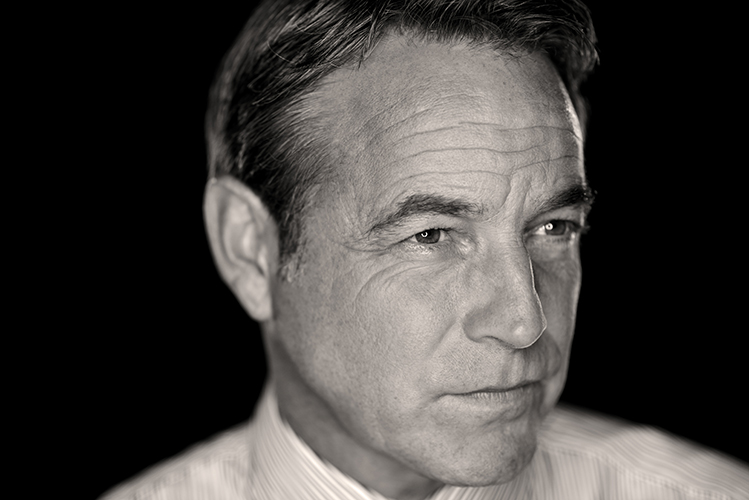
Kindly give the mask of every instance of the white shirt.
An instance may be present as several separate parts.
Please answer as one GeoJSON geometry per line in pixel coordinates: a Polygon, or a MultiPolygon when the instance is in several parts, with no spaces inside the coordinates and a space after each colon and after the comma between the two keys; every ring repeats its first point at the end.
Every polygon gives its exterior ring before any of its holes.
{"type": "MultiPolygon", "coordinates": [[[[558,406],[547,418],[540,432],[538,448],[531,463],[518,477],[506,484],[476,488],[444,486],[431,496],[429,500],[510,500],[553,499],[567,500],[606,499],[712,499],[749,499],[749,466],[712,451],[644,426],[637,426],[569,407],[558,406]]],[[[101,500],[384,500],[383,496],[364,487],[316,455],[280,417],[273,388],[266,387],[253,420],[238,426],[187,450],[180,455],[156,466],[104,495],[101,500]]]]}

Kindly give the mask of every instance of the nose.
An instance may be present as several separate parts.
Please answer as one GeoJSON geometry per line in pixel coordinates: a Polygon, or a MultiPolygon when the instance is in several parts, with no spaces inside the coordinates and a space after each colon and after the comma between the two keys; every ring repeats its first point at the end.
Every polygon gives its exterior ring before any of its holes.
{"type": "Polygon", "coordinates": [[[464,331],[469,338],[478,342],[490,339],[497,340],[515,349],[524,349],[534,344],[546,329],[547,324],[541,301],[537,292],[532,261],[524,248],[517,248],[505,252],[488,260],[486,264],[479,269],[468,290],[471,313],[467,314],[463,323],[464,331]]]}

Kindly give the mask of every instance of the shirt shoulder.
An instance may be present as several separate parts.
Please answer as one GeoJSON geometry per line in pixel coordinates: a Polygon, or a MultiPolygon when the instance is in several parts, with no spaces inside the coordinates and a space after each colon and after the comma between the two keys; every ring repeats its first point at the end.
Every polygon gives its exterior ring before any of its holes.
{"type": "Polygon", "coordinates": [[[592,499],[602,492],[608,498],[749,499],[749,466],[733,458],[652,427],[632,423],[566,405],[559,405],[545,423],[539,439],[539,451],[549,466],[549,475],[558,483],[576,483],[565,485],[579,492],[589,491],[592,499]]]}
{"type": "Polygon", "coordinates": [[[183,452],[148,469],[105,493],[99,500],[236,500],[248,498],[246,481],[251,467],[249,444],[252,439],[253,428],[247,421],[218,434],[207,440],[188,448],[183,452]]]}

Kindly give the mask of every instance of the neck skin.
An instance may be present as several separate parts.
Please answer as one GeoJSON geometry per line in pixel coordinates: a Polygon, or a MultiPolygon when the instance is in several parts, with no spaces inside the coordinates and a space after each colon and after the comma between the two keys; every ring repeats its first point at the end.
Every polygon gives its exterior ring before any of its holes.
{"type": "Polygon", "coordinates": [[[276,390],[279,410],[282,417],[302,440],[319,456],[362,485],[388,498],[395,500],[424,500],[444,484],[416,473],[403,464],[385,456],[376,450],[365,448],[350,435],[346,431],[327,406],[314,396],[314,391],[305,384],[292,362],[288,358],[283,349],[274,349],[271,344],[268,349],[271,371],[269,375],[276,390]]]}

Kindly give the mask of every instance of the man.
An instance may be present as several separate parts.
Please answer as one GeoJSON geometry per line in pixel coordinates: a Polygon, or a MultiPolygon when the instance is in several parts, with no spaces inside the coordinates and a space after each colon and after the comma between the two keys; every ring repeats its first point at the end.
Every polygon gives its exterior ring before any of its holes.
{"type": "Polygon", "coordinates": [[[669,498],[740,498],[749,494],[746,467],[656,432],[555,406],[565,382],[581,276],[579,241],[592,200],[583,165],[585,107],[577,89],[596,61],[593,29],[586,9],[576,1],[290,1],[267,1],[257,9],[224,62],[212,91],[207,127],[211,176],[205,194],[206,227],[218,270],[249,314],[261,324],[271,374],[254,420],[159,466],[106,498],[228,499],[669,498]]]}

